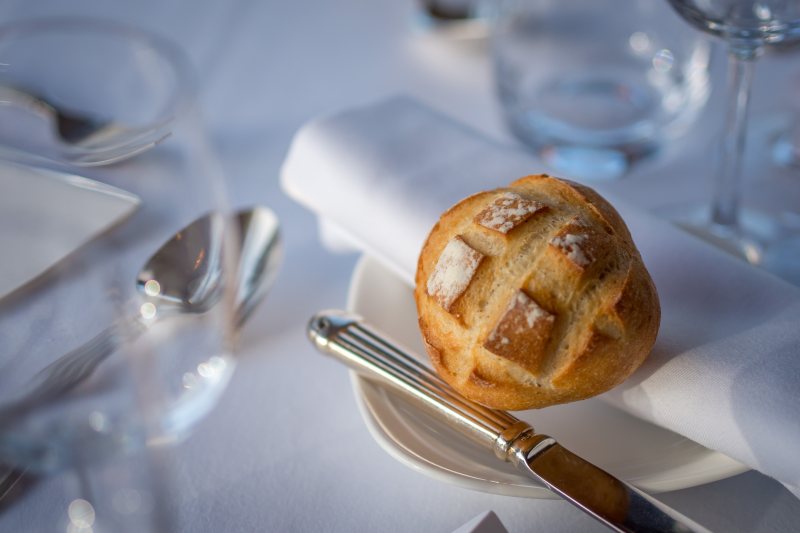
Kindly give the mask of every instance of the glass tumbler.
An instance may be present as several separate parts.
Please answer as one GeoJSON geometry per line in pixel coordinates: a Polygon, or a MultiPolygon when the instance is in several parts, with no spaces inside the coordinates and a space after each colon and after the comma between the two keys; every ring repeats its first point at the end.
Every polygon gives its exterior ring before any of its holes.
{"type": "Polygon", "coordinates": [[[599,0],[499,0],[496,5],[492,38],[492,50],[496,85],[505,118],[512,132],[550,166],[568,177],[587,180],[610,179],[623,175],[635,162],[659,152],[667,142],[684,132],[697,116],[707,99],[709,90],[708,69],[710,46],[702,36],[688,30],[679,18],[660,2],[599,0]]]}
{"type": "Polygon", "coordinates": [[[26,130],[14,138],[14,127],[36,118],[49,127],[66,119],[28,113],[28,108],[12,105],[20,114],[4,115],[7,137],[0,139],[0,188],[7,199],[0,203],[0,238],[6,252],[0,266],[32,271],[0,295],[0,478],[12,471],[28,485],[45,476],[60,475],[70,503],[54,502],[36,520],[50,531],[138,532],[176,530],[169,520],[165,467],[149,462],[149,455],[185,438],[221,398],[235,366],[238,237],[227,202],[227,182],[209,139],[196,98],[196,74],[181,50],[167,40],[132,28],[86,19],[51,19],[0,27],[0,86],[37,95],[73,116],[102,118],[92,129],[110,132],[102,145],[53,141],[54,129],[26,130]],[[69,491],[69,480],[75,478],[76,491],[69,491]],[[157,141],[145,142],[157,130],[157,141]]]}
{"type": "Polygon", "coordinates": [[[56,163],[82,167],[101,166],[121,161],[145,152],[168,137],[187,97],[185,80],[172,51],[164,48],[158,38],[112,22],[77,18],[45,18],[5,25],[0,30],[0,157],[33,161],[42,164],[56,163]]]}

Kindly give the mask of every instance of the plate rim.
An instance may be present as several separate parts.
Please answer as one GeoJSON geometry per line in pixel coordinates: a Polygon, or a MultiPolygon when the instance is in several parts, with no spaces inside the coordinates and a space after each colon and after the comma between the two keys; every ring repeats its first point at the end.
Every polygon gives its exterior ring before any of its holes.
{"type": "MultiPolygon", "coordinates": [[[[448,469],[420,456],[392,438],[389,432],[384,428],[375,412],[370,400],[371,393],[366,388],[373,388],[377,391],[383,388],[380,384],[371,382],[351,369],[350,374],[351,386],[358,409],[370,434],[383,450],[396,460],[415,471],[420,472],[434,479],[481,492],[539,499],[558,499],[557,495],[532,481],[530,485],[523,485],[499,481],[491,481],[448,469]]],[[[726,470],[721,470],[713,475],[687,477],[688,483],[675,483],[665,486],[647,486],[647,477],[628,482],[653,494],[690,488],[722,480],[752,470],[747,466],[734,460],[718,451],[705,448],[714,456],[723,457],[729,461],[730,467],[726,470]]],[[[358,259],[352,272],[347,291],[347,310],[360,314],[356,307],[356,300],[359,281],[363,278],[365,270],[373,265],[382,269],[389,275],[396,276],[381,261],[363,253],[358,259]]],[[[687,441],[694,442],[683,436],[687,441]]]]}

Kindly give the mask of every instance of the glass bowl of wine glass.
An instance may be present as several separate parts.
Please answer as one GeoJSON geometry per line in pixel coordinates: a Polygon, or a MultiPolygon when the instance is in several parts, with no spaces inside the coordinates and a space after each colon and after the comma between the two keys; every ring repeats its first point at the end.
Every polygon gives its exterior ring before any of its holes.
{"type": "Polygon", "coordinates": [[[173,52],[160,38],[109,22],[83,19],[55,18],[20,22],[0,28],[0,150],[43,161],[52,161],[81,166],[103,165],[123,160],[150,149],[169,135],[172,122],[186,98],[182,64],[173,57],[173,52]]]}
{"type": "Polygon", "coordinates": [[[496,89],[506,122],[511,132],[546,164],[566,177],[596,181],[620,178],[639,162],[664,152],[694,124],[709,95],[708,69],[711,44],[689,28],[664,4],[642,1],[627,2],[623,7],[612,0],[563,0],[558,2],[501,0],[495,3],[491,44],[496,89]]]}
{"type": "Polygon", "coordinates": [[[728,99],[723,131],[718,146],[718,164],[714,178],[712,202],[707,206],[681,206],[668,210],[664,214],[701,238],[795,283],[800,284],[800,212],[780,212],[767,209],[753,209],[746,205],[747,198],[742,196],[742,175],[752,82],[755,72],[755,64],[766,46],[794,40],[800,37],[800,3],[779,0],[668,0],[673,9],[695,28],[719,37],[727,44],[729,61],[728,99]]]}
{"type": "MultiPolygon", "coordinates": [[[[107,166],[81,166],[86,160],[74,161],[34,147],[3,152],[0,169],[5,199],[0,201],[0,242],[6,252],[0,289],[0,368],[0,468],[13,468],[34,476],[78,471],[83,493],[76,500],[94,505],[95,525],[106,531],[148,530],[158,512],[141,508],[142,516],[120,515],[96,500],[115,501],[117,486],[90,487],[95,466],[162,444],[180,441],[216,405],[235,367],[233,353],[240,311],[237,307],[237,226],[228,213],[225,181],[195,102],[193,71],[180,51],[169,43],[133,29],[84,21],[46,22],[0,31],[0,63],[4,63],[3,79],[32,77],[43,84],[33,86],[41,95],[76,94],[74,102],[131,103],[129,123],[155,124],[137,96],[159,95],[170,134],[138,156],[107,166]],[[138,51],[121,57],[88,76],[84,39],[73,32],[82,29],[138,51]],[[59,61],[30,65],[20,49],[7,61],[8,38],[15,43],[34,38],[42,42],[60,42],[59,61]],[[46,71],[49,67],[66,73],[63,78],[46,71]],[[73,34],[74,44],[59,40],[73,34]]],[[[159,502],[152,492],[148,501],[159,502]]]]}

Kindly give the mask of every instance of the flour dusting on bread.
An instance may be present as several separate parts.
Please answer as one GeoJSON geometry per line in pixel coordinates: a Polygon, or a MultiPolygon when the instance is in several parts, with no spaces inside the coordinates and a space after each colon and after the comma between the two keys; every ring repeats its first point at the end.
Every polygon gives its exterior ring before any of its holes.
{"type": "Polygon", "coordinates": [[[542,210],[546,206],[540,202],[524,198],[518,194],[511,192],[504,192],[493,202],[475,217],[475,222],[486,228],[506,234],[512,229],[525,221],[538,211],[542,210]]]}
{"type": "Polygon", "coordinates": [[[570,261],[579,266],[584,267],[590,264],[593,259],[590,253],[582,248],[582,244],[587,240],[588,236],[584,234],[580,234],[566,233],[568,234],[554,236],[549,243],[561,250],[567,257],[570,261]]]}
{"type": "Polygon", "coordinates": [[[466,289],[471,281],[484,255],[467,245],[461,237],[457,236],[448,242],[441,254],[433,271],[427,282],[427,293],[436,299],[443,308],[449,311],[452,305],[466,289]]]}
{"type": "Polygon", "coordinates": [[[533,355],[548,342],[555,318],[552,314],[545,310],[523,291],[519,289],[510,300],[502,315],[484,343],[484,347],[491,352],[502,357],[513,360],[527,367],[532,366],[538,366],[538,359],[533,355]]]}
{"type": "Polygon", "coordinates": [[[593,190],[581,185],[543,175],[522,177],[509,186],[472,195],[445,212],[428,236],[418,263],[415,293],[420,329],[432,363],[444,380],[467,397],[490,407],[505,409],[530,409],[587,398],[607,391],[629,376],[642,362],[654,344],[661,315],[657,293],[626,226],[612,206],[593,190]]]}

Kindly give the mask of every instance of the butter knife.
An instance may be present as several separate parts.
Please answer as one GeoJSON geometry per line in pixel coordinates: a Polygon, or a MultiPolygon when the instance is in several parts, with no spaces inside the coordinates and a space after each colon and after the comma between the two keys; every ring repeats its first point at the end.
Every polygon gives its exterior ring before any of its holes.
{"type": "Polygon", "coordinates": [[[356,315],[341,311],[327,311],[313,316],[308,325],[308,337],[320,351],[334,356],[363,375],[391,385],[478,444],[493,452],[498,459],[512,463],[517,469],[613,530],[621,532],[704,532],[709,531],[683,515],[562,447],[553,437],[536,433],[530,425],[506,412],[484,407],[461,396],[434,372],[388,339],[356,315]]]}

